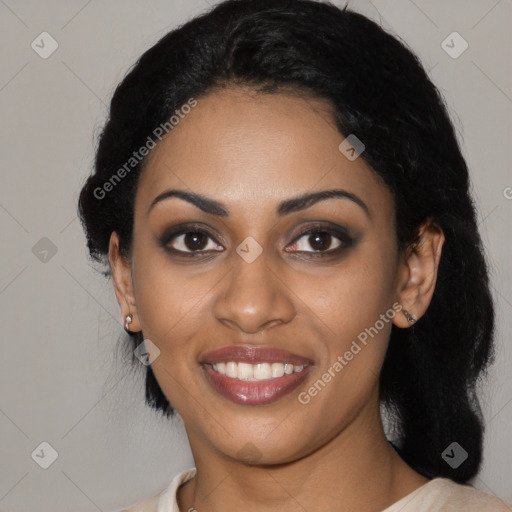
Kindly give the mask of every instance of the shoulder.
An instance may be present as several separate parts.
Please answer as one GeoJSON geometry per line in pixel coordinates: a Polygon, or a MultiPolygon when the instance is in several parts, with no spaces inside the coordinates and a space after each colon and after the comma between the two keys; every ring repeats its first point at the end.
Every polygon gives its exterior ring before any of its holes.
{"type": "Polygon", "coordinates": [[[500,499],[490,494],[486,493],[468,485],[462,485],[445,478],[436,478],[419,488],[384,511],[389,512],[433,512],[512,512],[512,507],[500,499]]]}
{"type": "Polygon", "coordinates": [[[146,499],[138,503],[127,509],[125,509],[121,512],[157,512],[158,508],[159,495],[157,495],[146,499]]]}
{"type": "Polygon", "coordinates": [[[477,489],[469,485],[464,485],[458,484],[448,479],[441,478],[437,481],[440,495],[446,497],[446,503],[454,505],[454,511],[458,507],[463,506],[465,511],[486,512],[512,512],[512,507],[497,497],[477,489]]]}
{"type": "Polygon", "coordinates": [[[167,487],[166,487],[156,495],[148,498],[122,511],[123,512],[179,512],[176,499],[177,490],[179,486],[194,477],[197,469],[193,468],[192,469],[186,470],[176,475],[167,487]]]}

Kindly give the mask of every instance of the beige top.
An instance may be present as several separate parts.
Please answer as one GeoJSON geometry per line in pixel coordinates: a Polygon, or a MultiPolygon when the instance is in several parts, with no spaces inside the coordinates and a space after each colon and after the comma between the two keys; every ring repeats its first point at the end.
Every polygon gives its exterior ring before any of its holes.
{"type": "MultiPolygon", "coordinates": [[[[512,512],[512,507],[498,498],[466,485],[461,485],[444,478],[435,478],[414,491],[381,512],[512,512]]],[[[147,499],[122,512],[188,512],[179,510],[176,497],[179,486],[194,477],[197,469],[193,468],[176,475],[168,486],[157,495],[147,499]]]]}

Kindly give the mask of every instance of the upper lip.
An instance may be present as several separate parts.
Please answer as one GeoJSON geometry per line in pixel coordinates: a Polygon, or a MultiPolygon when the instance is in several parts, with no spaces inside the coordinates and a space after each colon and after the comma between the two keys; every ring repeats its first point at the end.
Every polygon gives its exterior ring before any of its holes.
{"type": "Polygon", "coordinates": [[[252,346],[227,346],[209,352],[199,361],[203,364],[216,364],[222,362],[243,362],[252,364],[265,363],[265,362],[272,363],[277,362],[293,364],[297,366],[302,365],[306,365],[311,363],[310,359],[301,356],[288,351],[267,346],[262,347],[252,346]]]}

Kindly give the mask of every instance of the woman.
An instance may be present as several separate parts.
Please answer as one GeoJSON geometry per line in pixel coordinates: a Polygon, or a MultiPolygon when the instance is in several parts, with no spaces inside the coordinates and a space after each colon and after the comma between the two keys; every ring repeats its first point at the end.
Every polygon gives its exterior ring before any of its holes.
{"type": "Polygon", "coordinates": [[[135,354],[147,365],[146,403],[168,417],[176,410],[183,419],[196,467],[175,477],[162,493],[129,509],[133,511],[303,510],[314,511],[511,511],[503,501],[463,484],[478,473],[482,452],[482,422],[475,390],[475,381],[491,360],[494,319],[486,266],[469,189],[468,171],[442,100],[416,57],[404,45],[361,14],[308,0],[229,0],[166,35],[140,59],[115,92],[97,152],[95,170],[82,189],[79,208],[92,258],[107,263],[135,354]],[[385,432],[379,406],[384,405],[389,428],[385,432]]]}

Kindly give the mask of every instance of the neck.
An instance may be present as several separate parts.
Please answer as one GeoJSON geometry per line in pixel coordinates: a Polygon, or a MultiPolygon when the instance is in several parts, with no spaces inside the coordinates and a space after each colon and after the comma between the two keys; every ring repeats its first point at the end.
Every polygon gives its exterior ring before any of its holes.
{"type": "Polygon", "coordinates": [[[224,456],[208,448],[197,438],[187,430],[197,470],[197,475],[178,490],[178,503],[181,510],[207,510],[212,512],[242,510],[249,512],[264,510],[286,512],[300,510],[321,510],[325,512],[356,510],[360,512],[374,512],[383,510],[428,481],[405,464],[386,439],[377,407],[368,417],[360,416],[328,442],[308,455],[288,463],[271,465],[248,465],[224,456]]]}

